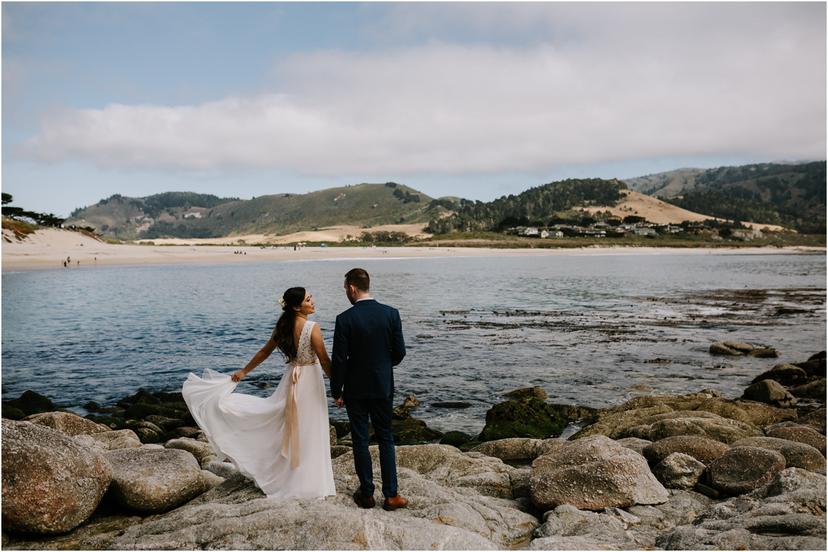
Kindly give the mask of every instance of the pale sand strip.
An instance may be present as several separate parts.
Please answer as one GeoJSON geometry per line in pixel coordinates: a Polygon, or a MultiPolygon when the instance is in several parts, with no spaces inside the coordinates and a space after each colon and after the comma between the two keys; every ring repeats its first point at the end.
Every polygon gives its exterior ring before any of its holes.
{"type": "MultiPolygon", "coordinates": [[[[661,255],[665,254],[700,255],[716,253],[762,254],[800,252],[825,252],[825,248],[806,247],[786,248],[707,248],[677,249],[650,247],[590,247],[574,249],[505,249],[462,247],[454,248],[434,247],[306,247],[295,251],[289,246],[261,248],[253,246],[177,246],[117,245],[104,243],[75,232],[53,229],[43,229],[19,242],[11,236],[12,244],[2,240],[2,271],[42,269],[63,269],[63,260],[70,256],[72,267],[89,268],[108,265],[247,263],[251,262],[313,260],[453,257],[558,256],[607,255],[661,255]],[[233,253],[242,250],[244,255],[233,253]]],[[[4,237],[10,235],[4,230],[4,237]]]]}
{"type": "Polygon", "coordinates": [[[365,228],[353,225],[343,225],[327,227],[311,231],[305,231],[282,235],[251,234],[216,238],[191,238],[187,239],[175,238],[163,238],[151,240],[137,240],[138,243],[150,243],[158,245],[229,245],[262,244],[280,245],[305,242],[336,243],[358,238],[365,232],[369,233],[382,231],[391,232],[400,232],[415,238],[429,237],[431,235],[424,231],[425,226],[421,224],[397,224],[395,225],[384,225],[365,228]]]}

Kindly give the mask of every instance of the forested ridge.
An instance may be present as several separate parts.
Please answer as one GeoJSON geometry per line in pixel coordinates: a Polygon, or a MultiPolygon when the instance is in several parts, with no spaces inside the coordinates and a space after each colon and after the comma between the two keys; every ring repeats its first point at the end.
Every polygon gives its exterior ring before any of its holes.
{"type": "Polygon", "coordinates": [[[499,231],[513,226],[528,225],[547,225],[558,215],[573,208],[594,205],[614,205],[621,197],[621,191],[627,189],[626,185],[618,180],[588,179],[569,179],[535,187],[516,195],[503,196],[490,202],[461,200],[459,209],[452,216],[432,219],[429,223],[428,231],[437,234],[443,234],[455,231],[499,231]]]}
{"type": "Polygon", "coordinates": [[[696,187],[680,196],[665,200],[685,209],[721,218],[779,225],[794,229],[802,233],[824,234],[826,230],[826,165],[825,161],[796,165],[764,164],[717,168],[708,170],[696,176],[696,187]]]}

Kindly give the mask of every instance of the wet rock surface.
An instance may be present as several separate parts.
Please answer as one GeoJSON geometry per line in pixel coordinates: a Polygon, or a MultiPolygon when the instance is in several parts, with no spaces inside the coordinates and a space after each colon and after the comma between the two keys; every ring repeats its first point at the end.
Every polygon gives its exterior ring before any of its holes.
{"type": "Polygon", "coordinates": [[[497,404],[486,412],[486,425],[478,437],[480,441],[488,441],[514,437],[521,437],[541,439],[558,436],[569,422],[559,410],[532,393],[527,396],[517,395],[521,397],[497,404]]]}
{"type": "Polygon", "coordinates": [[[712,343],[708,351],[713,355],[736,356],[750,356],[762,358],[774,358],[778,357],[777,351],[770,347],[763,346],[734,341],[725,341],[712,343]]]}
{"type": "Polygon", "coordinates": [[[2,402],[3,417],[9,419],[20,420],[26,416],[38,413],[55,411],[55,406],[49,398],[33,391],[29,390],[23,392],[19,398],[2,402]]]}

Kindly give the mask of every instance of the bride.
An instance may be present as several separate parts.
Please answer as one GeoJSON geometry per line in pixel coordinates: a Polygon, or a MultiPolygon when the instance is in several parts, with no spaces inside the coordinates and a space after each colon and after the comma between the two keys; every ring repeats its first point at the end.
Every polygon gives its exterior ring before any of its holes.
{"type": "Polygon", "coordinates": [[[319,326],[306,318],[316,311],[312,296],[302,287],[294,287],[285,291],[280,301],[283,311],[269,340],[253,357],[245,367],[230,376],[207,368],[201,378],[190,372],[183,385],[182,394],[194,419],[218,455],[230,459],[241,473],[251,478],[268,497],[273,499],[324,497],[336,494],[330,458],[329,425],[326,394],[322,371],[330,378],[330,361],[324,345],[319,326]],[[232,392],[240,380],[271,355],[277,347],[287,359],[287,368],[275,392],[267,398],[232,392]]]}

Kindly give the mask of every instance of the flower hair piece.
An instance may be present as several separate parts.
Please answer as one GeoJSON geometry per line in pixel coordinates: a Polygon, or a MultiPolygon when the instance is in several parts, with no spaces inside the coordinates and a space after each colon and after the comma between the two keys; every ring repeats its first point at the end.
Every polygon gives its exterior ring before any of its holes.
{"type": "Polygon", "coordinates": [[[283,309],[285,309],[286,305],[286,303],[283,296],[278,299],[278,302],[282,308],[283,309]]]}

